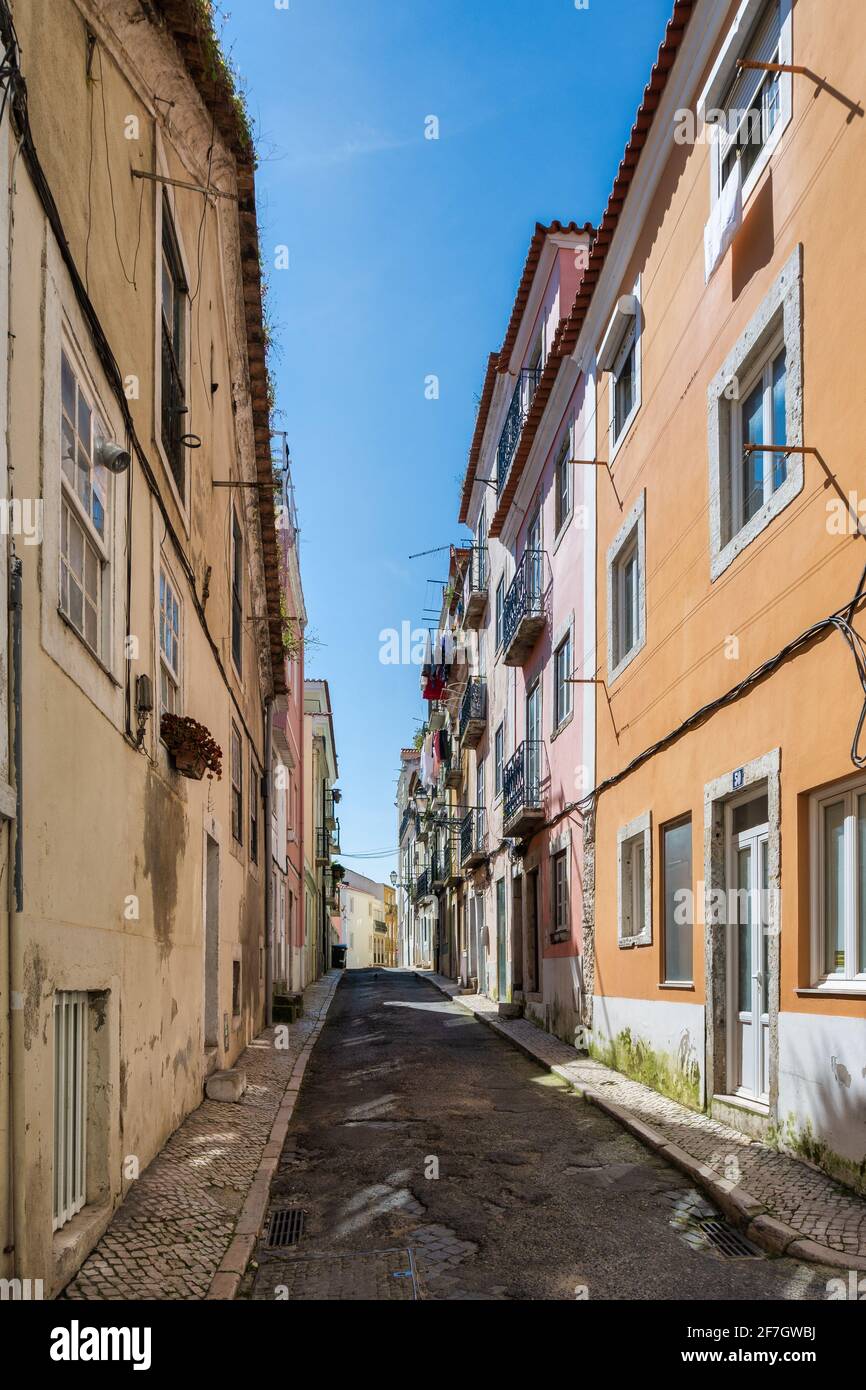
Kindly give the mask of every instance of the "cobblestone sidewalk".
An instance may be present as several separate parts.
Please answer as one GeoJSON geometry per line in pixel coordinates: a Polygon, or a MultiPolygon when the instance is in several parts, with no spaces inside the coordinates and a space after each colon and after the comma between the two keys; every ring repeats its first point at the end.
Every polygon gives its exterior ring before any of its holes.
{"type": "Polygon", "coordinates": [[[590,1058],[577,1054],[574,1049],[526,1020],[499,1018],[498,1005],[484,995],[464,995],[453,981],[430,972],[415,972],[502,1034],[534,1060],[561,1077],[690,1176],[759,1244],[777,1254],[851,1268],[866,1269],[866,1201],[819,1171],[758,1141],[673,1101],[590,1058]]]}
{"type": "Polygon", "coordinates": [[[213,1286],[231,1248],[239,1243],[253,1185],[261,1184],[263,1167],[275,1165],[282,1139],[272,1151],[278,1117],[297,1093],[297,1065],[316,1039],[342,974],[333,970],[304,992],[304,1016],[289,1028],[289,1048],[276,1050],[271,1044],[273,1030],[266,1030],[247,1048],[236,1064],[247,1072],[247,1089],[238,1104],[206,1100],[182,1123],[128,1193],[106,1231],[61,1297],[78,1300],[195,1299],[232,1295],[228,1285],[215,1294],[213,1286]]]}

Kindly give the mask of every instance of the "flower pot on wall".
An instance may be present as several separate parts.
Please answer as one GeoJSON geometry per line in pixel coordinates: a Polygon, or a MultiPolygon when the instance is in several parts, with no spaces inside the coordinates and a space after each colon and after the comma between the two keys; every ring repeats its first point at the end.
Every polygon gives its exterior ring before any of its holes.
{"type": "Polygon", "coordinates": [[[181,746],[172,752],[175,769],[182,775],[193,780],[201,780],[207,767],[207,759],[197,748],[181,746]]]}

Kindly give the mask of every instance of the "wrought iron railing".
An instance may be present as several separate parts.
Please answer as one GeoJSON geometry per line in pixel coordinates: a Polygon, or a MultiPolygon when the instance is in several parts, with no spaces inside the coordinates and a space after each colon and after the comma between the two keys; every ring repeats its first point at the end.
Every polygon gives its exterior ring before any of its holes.
{"type": "Polygon", "coordinates": [[[460,852],[461,864],[465,864],[473,855],[483,853],[486,847],[487,834],[486,821],[486,812],[484,808],[472,808],[464,817],[460,827],[460,852]]]}
{"type": "Polygon", "coordinates": [[[431,856],[430,867],[430,881],[433,886],[442,881],[441,866],[442,861],[438,850],[434,849],[431,856]]]}
{"type": "Polygon", "coordinates": [[[428,869],[424,869],[418,876],[416,880],[416,899],[422,899],[429,895],[429,873],[428,869]]]}
{"type": "Polygon", "coordinates": [[[520,371],[497,448],[497,492],[501,493],[504,486],[519,439],[541,377],[542,369],[540,365],[532,368],[525,368],[520,371]]]}
{"type": "Polygon", "coordinates": [[[525,741],[518,748],[515,753],[504,766],[503,773],[504,817],[506,823],[521,810],[541,810],[542,757],[543,745],[540,741],[525,741]]]}
{"type": "Polygon", "coordinates": [[[488,551],[486,545],[473,545],[471,553],[471,559],[467,573],[465,589],[467,597],[475,593],[486,593],[488,586],[489,567],[488,560],[488,551]]]}
{"type": "Polygon", "coordinates": [[[316,857],[320,860],[328,860],[331,852],[331,831],[325,828],[318,828],[316,834],[316,857]]]}
{"type": "Polygon", "coordinates": [[[513,580],[506,593],[503,610],[503,646],[507,650],[522,620],[526,617],[538,617],[543,611],[543,550],[524,550],[513,580]]]}
{"type": "Polygon", "coordinates": [[[469,681],[461,701],[459,716],[459,733],[462,738],[469,721],[486,719],[487,706],[486,701],[487,696],[486,681],[481,677],[472,677],[469,681]]]}

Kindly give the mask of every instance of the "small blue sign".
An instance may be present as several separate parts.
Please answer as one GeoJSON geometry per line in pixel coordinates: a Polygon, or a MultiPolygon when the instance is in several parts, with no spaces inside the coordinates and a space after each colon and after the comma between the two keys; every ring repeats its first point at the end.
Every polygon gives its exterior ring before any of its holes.
{"type": "Polygon", "coordinates": [[[742,788],[744,784],[744,768],[739,768],[734,771],[732,777],[733,790],[738,790],[742,788]]]}

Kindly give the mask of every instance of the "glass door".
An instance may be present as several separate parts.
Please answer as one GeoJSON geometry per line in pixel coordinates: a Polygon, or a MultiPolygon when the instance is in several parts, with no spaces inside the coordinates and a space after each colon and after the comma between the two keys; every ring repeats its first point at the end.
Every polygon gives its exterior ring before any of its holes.
{"type": "Polygon", "coordinates": [[[766,794],[731,806],[729,813],[728,847],[729,863],[729,932],[728,977],[729,982],[728,1041],[729,1091],[765,1105],[769,1100],[769,1035],[768,868],[768,811],[766,794]]]}
{"type": "Polygon", "coordinates": [[[527,695],[526,705],[525,792],[525,805],[530,806],[537,805],[540,799],[540,770],[542,726],[541,721],[541,684],[537,681],[527,695]]]}

